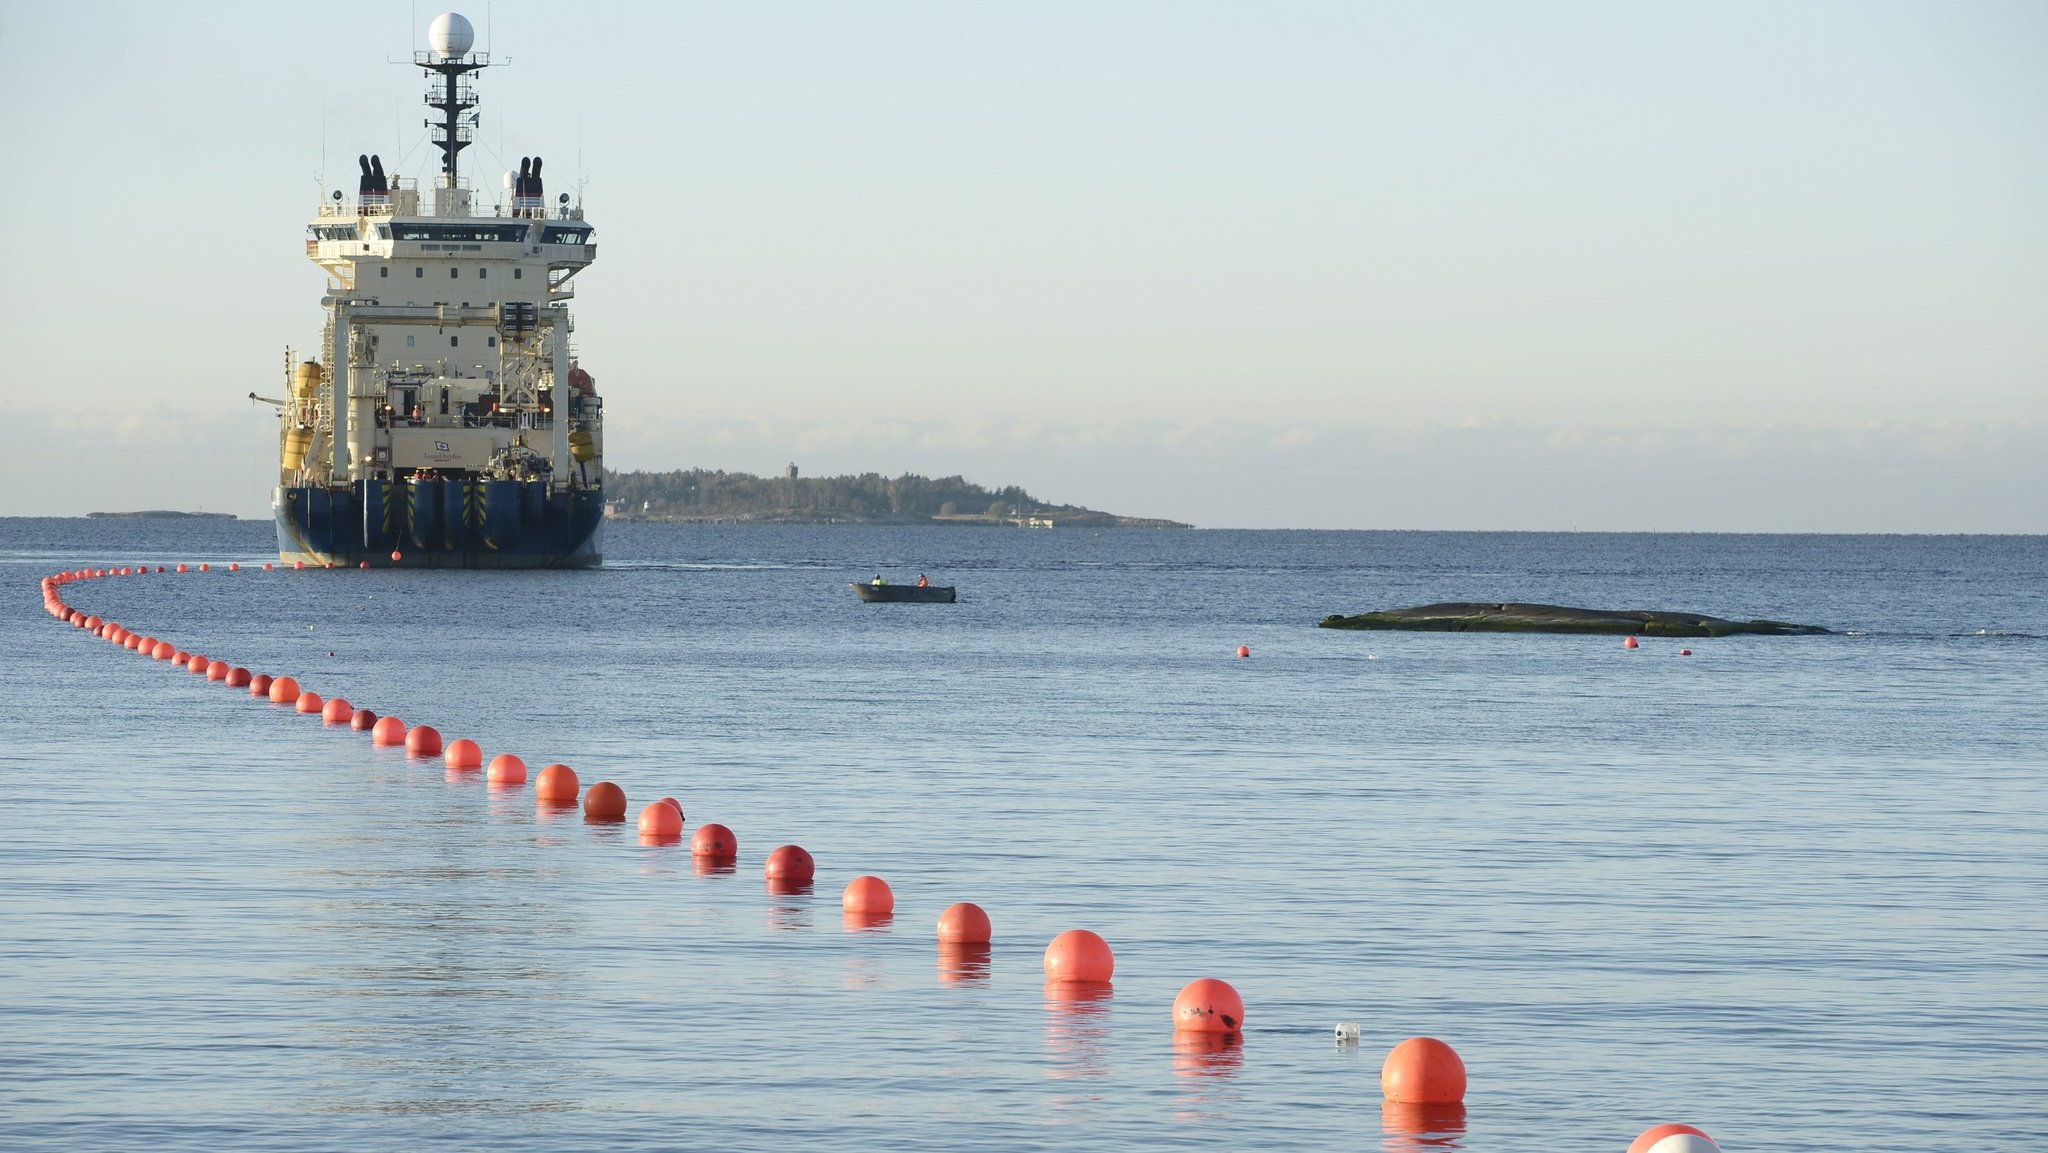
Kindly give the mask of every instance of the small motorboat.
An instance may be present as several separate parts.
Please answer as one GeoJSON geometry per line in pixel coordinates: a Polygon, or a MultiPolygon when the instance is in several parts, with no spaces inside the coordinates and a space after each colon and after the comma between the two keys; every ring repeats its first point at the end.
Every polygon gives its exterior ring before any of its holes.
{"type": "Polygon", "coordinates": [[[956,599],[956,590],[954,586],[852,582],[852,588],[863,602],[954,603],[956,599]]]}

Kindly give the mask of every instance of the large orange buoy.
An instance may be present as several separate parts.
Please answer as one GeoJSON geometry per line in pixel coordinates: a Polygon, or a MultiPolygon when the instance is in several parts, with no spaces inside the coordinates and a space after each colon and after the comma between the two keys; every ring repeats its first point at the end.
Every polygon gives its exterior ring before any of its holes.
{"type": "Polygon", "coordinates": [[[815,875],[815,861],[812,855],[801,847],[793,844],[778,846],[768,856],[765,867],[766,879],[794,884],[805,884],[811,882],[815,875]]]}
{"type": "Polygon", "coordinates": [[[224,682],[227,687],[239,688],[248,686],[252,679],[252,673],[245,668],[237,666],[230,669],[224,682]]]}
{"type": "Polygon", "coordinates": [[[679,822],[687,818],[680,800],[671,796],[665,796],[658,799],[657,803],[669,805],[675,809],[679,822]]]}
{"type": "Polygon", "coordinates": [[[387,747],[404,745],[407,727],[399,717],[387,715],[376,720],[371,729],[373,745],[387,747]]]}
{"type": "Polygon", "coordinates": [[[248,685],[250,696],[260,698],[267,698],[274,679],[266,674],[257,673],[252,675],[248,685]]]}
{"type": "Polygon", "coordinates": [[[1462,1103],[1467,1087],[1467,1074],[1462,1060],[1451,1046],[1437,1039],[1428,1037],[1412,1037],[1395,1046],[1384,1061],[1381,1076],[1383,1095],[1387,1100],[1409,1103],[1462,1103]]]}
{"type": "Polygon", "coordinates": [[[372,730],[379,718],[374,711],[358,707],[350,717],[349,722],[352,730],[357,731],[372,730]]]}
{"type": "Polygon", "coordinates": [[[176,650],[168,641],[158,640],[151,648],[151,657],[159,661],[168,659],[176,650]]]}
{"type": "Polygon", "coordinates": [[[206,670],[207,680],[212,681],[225,681],[232,667],[227,661],[215,659],[209,662],[206,670]]]}
{"type": "Polygon", "coordinates": [[[212,663],[211,659],[197,654],[188,657],[187,666],[188,673],[203,676],[207,675],[212,663]]]}
{"type": "Polygon", "coordinates": [[[323,722],[327,724],[341,724],[349,722],[353,717],[355,710],[345,698],[335,697],[327,701],[322,711],[323,722]]]}
{"type": "Polygon", "coordinates": [[[408,730],[405,740],[405,746],[409,755],[424,757],[440,756],[442,752],[442,740],[438,731],[431,726],[419,725],[408,730]]]}
{"type": "Polygon", "coordinates": [[[861,875],[852,880],[843,891],[842,906],[844,912],[864,916],[881,916],[893,913],[895,903],[892,888],[881,878],[870,875],[861,875]]]}
{"type": "Polygon", "coordinates": [[[1044,969],[1049,980],[1057,982],[1111,982],[1114,966],[1114,957],[1110,945],[1099,935],[1086,929],[1070,929],[1056,936],[1045,950],[1043,961],[1044,969]]]}
{"type": "Polygon", "coordinates": [[[444,760],[446,768],[457,770],[474,770],[482,767],[482,756],[480,746],[472,740],[462,737],[446,745],[444,760]]]}
{"type": "Polygon", "coordinates": [[[524,784],[527,778],[527,768],[522,758],[510,753],[501,753],[492,759],[487,770],[487,779],[490,784],[501,786],[511,786],[524,784]]]}
{"type": "Polygon", "coordinates": [[[680,840],[683,821],[674,805],[658,800],[644,807],[638,818],[638,832],[643,842],[662,843],[674,843],[680,840]]]}
{"type": "Polygon", "coordinates": [[[1628,1148],[1628,1153],[1719,1153],[1719,1146],[1702,1130],[1686,1124],[1669,1123],[1658,1125],[1644,1131],[1628,1148]]]}
{"type": "Polygon", "coordinates": [[[293,677],[287,675],[274,678],[271,683],[269,691],[269,699],[274,703],[296,702],[302,689],[293,677]]]}
{"type": "Polygon", "coordinates": [[[692,856],[714,862],[730,862],[737,859],[737,840],[733,831],[723,824],[709,823],[699,827],[693,835],[691,843],[692,856]]]}
{"type": "Polygon", "coordinates": [[[535,783],[536,799],[543,802],[560,803],[573,803],[577,798],[580,786],[575,771],[565,764],[550,764],[541,771],[535,783]]]}
{"type": "Polygon", "coordinates": [[[297,699],[296,706],[296,711],[300,713],[323,713],[324,700],[316,693],[309,690],[301,693],[297,699]]]}
{"type": "Polygon", "coordinates": [[[958,902],[946,908],[939,917],[937,925],[937,939],[944,944],[969,945],[984,945],[990,943],[992,936],[992,926],[989,916],[979,905],[969,902],[958,902]]]}
{"type": "Polygon", "coordinates": [[[1191,982],[1180,991],[1173,1004],[1173,1020],[1176,1031],[1228,1034],[1241,1031],[1244,1019],[1243,999],[1230,984],[1215,978],[1201,978],[1191,982]]]}
{"type": "Polygon", "coordinates": [[[1639,643],[1636,637],[1632,635],[1626,638],[1623,645],[1624,648],[1632,650],[1639,648],[1639,643]]]}
{"type": "Polygon", "coordinates": [[[622,823],[626,816],[628,804],[626,795],[620,786],[607,780],[592,784],[584,793],[583,808],[586,821],[598,823],[622,823]]]}

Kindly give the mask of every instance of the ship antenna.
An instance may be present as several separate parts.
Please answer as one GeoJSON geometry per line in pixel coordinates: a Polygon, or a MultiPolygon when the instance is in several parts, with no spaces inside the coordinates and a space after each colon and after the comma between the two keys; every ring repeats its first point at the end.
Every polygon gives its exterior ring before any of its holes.
{"type": "Polygon", "coordinates": [[[467,81],[468,75],[490,65],[489,53],[472,53],[475,40],[473,25],[461,15],[450,11],[435,18],[428,32],[429,49],[414,53],[414,64],[435,75],[430,81],[424,103],[441,114],[441,121],[427,120],[425,125],[438,133],[434,143],[443,152],[441,187],[451,189],[458,187],[458,153],[472,142],[472,126],[463,123],[463,115],[478,104],[474,88],[467,81]]]}

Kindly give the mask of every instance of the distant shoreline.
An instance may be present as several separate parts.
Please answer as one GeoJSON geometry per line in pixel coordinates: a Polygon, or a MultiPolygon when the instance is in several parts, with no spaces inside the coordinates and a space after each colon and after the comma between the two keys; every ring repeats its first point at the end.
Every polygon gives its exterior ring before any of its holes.
{"type": "Polygon", "coordinates": [[[113,512],[97,511],[86,514],[90,518],[135,519],[221,519],[234,520],[239,519],[235,514],[220,512],[189,512],[169,510],[141,510],[137,511],[113,512]]]}

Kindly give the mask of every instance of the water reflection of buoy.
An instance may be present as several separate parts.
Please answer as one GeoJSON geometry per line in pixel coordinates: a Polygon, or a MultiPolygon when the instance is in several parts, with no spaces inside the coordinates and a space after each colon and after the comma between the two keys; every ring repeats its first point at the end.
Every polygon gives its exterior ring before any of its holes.
{"type": "Polygon", "coordinates": [[[1640,1134],[1628,1148],[1628,1153],[1719,1153],[1719,1146],[1702,1130],[1686,1124],[1669,1123],[1654,1126],[1640,1134]]]}
{"type": "Polygon", "coordinates": [[[406,733],[405,744],[408,755],[422,757],[432,757],[441,755],[443,742],[439,732],[431,726],[421,725],[412,728],[406,733]]]}
{"type": "Polygon", "coordinates": [[[847,885],[842,895],[842,908],[845,913],[866,916],[881,916],[893,913],[895,903],[892,889],[882,878],[870,875],[863,875],[855,878],[847,885]]]}
{"type": "Polygon", "coordinates": [[[371,730],[373,745],[384,747],[403,746],[406,741],[407,727],[399,717],[387,715],[376,720],[373,724],[371,730]]]}
{"type": "Polygon", "coordinates": [[[723,824],[708,823],[700,826],[692,836],[691,847],[692,856],[713,863],[728,863],[737,859],[737,839],[732,830],[723,824]]]}
{"type": "Polygon", "coordinates": [[[985,945],[992,940],[992,923],[986,911],[973,902],[957,902],[943,911],[937,922],[937,937],[942,944],[985,945]]]}
{"type": "Polygon", "coordinates": [[[1111,982],[1114,968],[1114,957],[1109,945],[1100,935],[1086,929],[1070,929],[1056,936],[1044,952],[1043,965],[1046,976],[1053,981],[1111,982]]]}
{"type": "Polygon", "coordinates": [[[1201,978],[1187,984],[1175,999],[1172,1011],[1175,1030],[1183,1031],[1226,1034],[1240,1032],[1244,1019],[1244,1008],[1241,996],[1229,983],[1213,978],[1201,978]]]}
{"type": "Polygon", "coordinates": [[[1437,1039],[1428,1037],[1412,1037],[1395,1046],[1384,1061],[1381,1076],[1383,1095],[1388,1100],[1397,1102],[1443,1104],[1462,1102],[1467,1088],[1467,1074],[1462,1060],[1451,1046],[1437,1039]]]}
{"type": "Polygon", "coordinates": [[[777,847],[768,856],[765,866],[766,879],[800,885],[810,883],[815,875],[815,861],[812,855],[800,846],[790,844],[777,847]]]}
{"type": "Polygon", "coordinates": [[[461,738],[447,744],[443,763],[447,768],[460,771],[475,770],[482,766],[481,748],[475,741],[465,738],[461,738]]]}
{"type": "Polygon", "coordinates": [[[508,787],[524,784],[527,778],[527,768],[522,758],[510,753],[501,753],[493,758],[487,770],[487,780],[491,785],[508,787]]]}
{"type": "Polygon", "coordinates": [[[1425,1103],[1384,1101],[1382,1105],[1382,1153],[1436,1153],[1440,1150],[1465,1147],[1460,1139],[1467,1129],[1467,1114],[1463,1103],[1425,1103]]]}
{"type": "Polygon", "coordinates": [[[990,975],[992,962],[992,950],[988,943],[942,942],[938,946],[938,976],[942,983],[966,983],[987,981],[990,975]]]}
{"type": "Polygon", "coordinates": [[[576,773],[569,766],[562,764],[550,764],[541,771],[535,783],[535,793],[537,801],[553,803],[574,803],[581,788],[576,773]]]}

